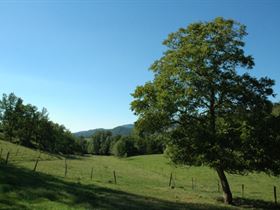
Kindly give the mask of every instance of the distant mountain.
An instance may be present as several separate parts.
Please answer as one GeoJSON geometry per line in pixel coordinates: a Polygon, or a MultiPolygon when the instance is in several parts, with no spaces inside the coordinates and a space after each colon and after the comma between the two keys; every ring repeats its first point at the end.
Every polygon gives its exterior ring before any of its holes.
{"type": "Polygon", "coordinates": [[[75,137],[80,137],[82,136],[87,138],[91,136],[98,131],[106,130],[107,129],[99,128],[97,129],[93,129],[85,131],[81,131],[73,133],[73,135],[77,136],[75,137]]]}
{"type": "Polygon", "coordinates": [[[86,138],[90,137],[94,134],[99,131],[111,131],[113,136],[120,135],[127,136],[131,134],[134,127],[134,125],[132,124],[125,124],[127,125],[118,126],[112,129],[107,129],[101,128],[93,129],[85,131],[81,131],[74,133],[73,134],[78,137],[83,136],[86,138]]]}

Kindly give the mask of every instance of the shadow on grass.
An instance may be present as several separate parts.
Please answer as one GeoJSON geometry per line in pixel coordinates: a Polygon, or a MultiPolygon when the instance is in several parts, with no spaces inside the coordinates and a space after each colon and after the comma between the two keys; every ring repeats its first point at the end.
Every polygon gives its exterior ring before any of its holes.
{"type": "Polygon", "coordinates": [[[247,209],[245,208],[261,209],[274,210],[278,210],[280,209],[280,205],[278,203],[278,205],[274,203],[261,200],[250,199],[246,198],[241,198],[239,197],[234,199],[234,205],[240,207],[247,209]]]}
{"type": "Polygon", "coordinates": [[[64,209],[72,208],[97,209],[119,209],[123,210],[130,209],[141,209],[150,210],[163,209],[161,210],[178,209],[203,210],[210,209],[225,209],[224,205],[220,207],[215,205],[205,204],[177,203],[133,194],[94,185],[85,185],[66,181],[52,176],[39,173],[34,173],[29,170],[12,166],[0,165],[0,209],[40,209],[44,206],[44,209],[53,209],[55,206],[58,210],[62,205],[64,209]]]}

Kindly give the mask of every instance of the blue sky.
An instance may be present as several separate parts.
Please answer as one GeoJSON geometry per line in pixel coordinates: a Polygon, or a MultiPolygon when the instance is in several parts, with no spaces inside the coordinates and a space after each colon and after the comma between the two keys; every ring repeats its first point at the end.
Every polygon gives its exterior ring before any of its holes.
{"type": "Polygon", "coordinates": [[[115,126],[134,122],[136,118],[130,110],[130,103],[133,99],[130,95],[136,87],[152,79],[152,74],[147,70],[153,61],[161,56],[165,48],[161,44],[168,34],[193,22],[211,20],[218,16],[234,19],[246,25],[249,34],[246,38],[246,52],[254,56],[256,65],[251,73],[255,76],[268,76],[276,80],[275,92],[279,94],[273,101],[280,101],[280,26],[280,1],[276,0],[215,0],[196,0],[192,1],[166,0],[156,0],[88,1],[84,0],[70,1],[63,0],[43,1],[11,1],[0,1],[0,94],[13,92],[24,99],[25,103],[31,103],[40,108],[45,107],[49,110],[51,120],[63,124],[72,131],[85,130],[98,127],[111,128],[115,126]]]}

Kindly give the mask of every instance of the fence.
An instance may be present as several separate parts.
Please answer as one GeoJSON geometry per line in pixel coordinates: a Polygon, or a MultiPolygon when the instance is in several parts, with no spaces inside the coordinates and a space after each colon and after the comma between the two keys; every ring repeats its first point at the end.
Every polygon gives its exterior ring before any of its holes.
{"type": "MultiPolygon", "coordinates": [[[[101,167],[103,171],[102,173],[99,170],[99,175],[102,174],[103,179],[98,179],[97,174],[98,169],[93,166],[84,168],[83,171],[77,171],[75,166],[71,164],[71,159],[63,158],[65,159],[49,157],[45,154],[39,151],[36,153],[30,154],[26,154],[18,148],[12,151],[0,148],[0,156],[1,164],[7,164],[5,165],[14,164],[16,165],[22,162],[29,162],[28,166],[31,170],[32,167],[34,173],[41,172],[58,176],[70,179],[77,179],[80,181],[84,179],[87,179],[91,181],[107,181],[108,183],[119,184],[123,184],[121,180],[127,177],[123,177],[125,173],[121,173],[123,178],[119,180],[119,173],[116,171],[122,172],[118,169],[110,168],[106,166],[101,167]],[[40,165],[47,161],[54,161],[52,160],[59,161],[55,163],[60,165],[60,169],[55,173],[47,171],[45,166],[44,170],[40,170],[40,165]]],[[[168,175],[162,170],[156,171],[156,173],[165,177],[166,177],[166,187],[169,187],[171,190],[175,188],[183,188],[187,191],[196,191],[198,192],[206,188],[205,184],[199,184],[199,178],[195,177],[187,177],[184,179],[188,179],[190,184],[182,187],[182,183],[175,185],[180,181],[176,178],[176,174],[172,172],[168,175]]],[[[242,198],[246,198],[247,192],[249,193],[250,186],[248,186],[244,183],[239,186],[240,188],[240,193],[242,198]]],[[[271,188],[271,200],[277,205],[277,186],[272,185],[271,188]]],[[[216,188],[211,188],[213,192],[221,193],[222,187],[218,180],[212,180],[212,186],[216,186],[216,188]]]]}

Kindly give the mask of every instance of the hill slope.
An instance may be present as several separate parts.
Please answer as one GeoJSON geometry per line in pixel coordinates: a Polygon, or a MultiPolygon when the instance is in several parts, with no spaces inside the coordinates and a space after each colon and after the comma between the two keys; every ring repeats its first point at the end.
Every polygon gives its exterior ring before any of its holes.
{"type": "Polygon", "coordinates": [[[0,147],[3,153],[2,158],[10,151],[10,161],[7,166],[1,162],[0,167],[0,209],[82,209],[140,209],[155,210],[188,209],[192,210],[221,209],[243,209],[243,203],[246,208],[269,209],[280,209],[270,202],[273,200],[273,186],[280,187],[280,179],[267,176],[263,174],[253,174],[246,176],[230,175],[229,179],[234,196],[237,206],[229,208],[216,200],[222,195],[217,188],[217,177],[214,171],[206,167],[175,167],[169,164],[168,160],[162,155],[153,155],[139,156],[122,159],[110,156],[76,156],[67,159],[67,173],[65,178],[65,157],[48,154],[42,154],[37,168],[37,172],[33,172],[35,158],[29,157],[38,157],[38,151],[29,149],[6,142],[0,141],[0,147]],[[241,184],[245,184],[245,198],[241,198],[241,184]],[[174,188],[168,187],[171,171],[174,179],[171,183],[174,188]],[[116,185],[114,181],[114,170],[116,175],[116,185]],[[194,182],[192,187],[192,177],[194,182]]]}
{"type": "Polygon", "coordinates": [[[74,133],[73,134],[78,137],[83,136],[87,138],[92,136],[94,134],[99,131],[111,131],[113,135],[114,136],[118,135],[122,135],[126,136],[131,134],[134,127],[133,124],[128,124],[126,125],[118,126],[112,129],[107,129],[101,128],[88,130],[86,131],[82,131],[74,133]]]}

